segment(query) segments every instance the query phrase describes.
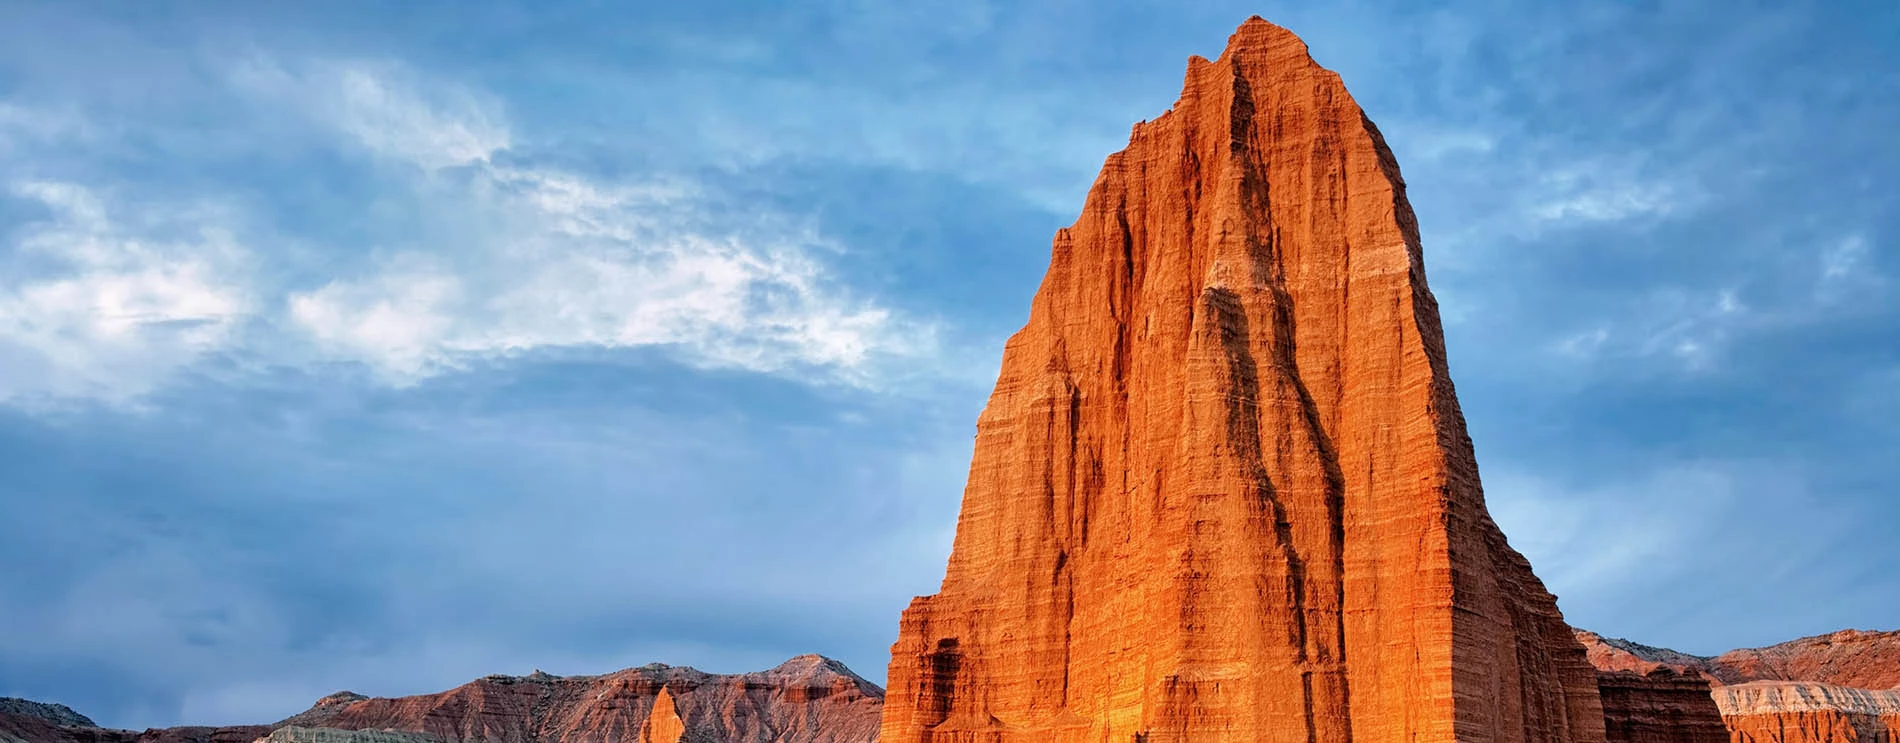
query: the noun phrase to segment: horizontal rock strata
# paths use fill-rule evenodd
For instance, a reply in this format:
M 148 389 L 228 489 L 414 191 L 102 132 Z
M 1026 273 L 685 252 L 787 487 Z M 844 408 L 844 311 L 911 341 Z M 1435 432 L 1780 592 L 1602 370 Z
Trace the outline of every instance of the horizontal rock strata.
M 1730 737 L 1721 712 L 1712 697 L 1710 684 L 1699 676 L 1678 673 L 1668 669 L 1657 669 L 1645 674 L 1606 670 L 1597 677 L 1605 717 L 1606 739 L 1611 743 L 1725 743 Z
M 769 671 L 732 675 L 709 674 L 690 668 L 655 664 L 599 676 L 560 677 L 538 672 L 527 676 L 489 676 L 442 693 L 398 698 L 372 698 L 344 691 L 319 700 L 311 709 L 270 726 L 166 728 L 137 732 L 56 723 L 44 718 L 52 714 L 36 707 L 31 714 L 0 711 L 0 743 L 252 743 L 264 738 L 263 743 L 696 743 L 867 743 L 876 741 L 883 691 L 835 660 L 811 655 L 797 657 Z
M 1848 630 L 1757 649 L 1736 650 L 1717 656 L 1697 656 L 1579 631 L 1577 635 L 1605 680 L 1622 674 L 1616 672 L 1694 675 L 1713 687 L 1710 698 L 1720 713 L 1732 743 L 1896 743 L 1896 731 L 1900 731 L 1900 688 L 1883 688 L 1900 678 L 1900 632 L 1868 632 Z M 1627 702 L 1613 698 L 1607 685 L 1603 697 L 1611 733 L 1617 728 L 1615 707 Z M 1685 725 L 1673 733 L 1683 741 L 1701 735 L 1702 725 Z M 1828 680 L 1843 680 L 1877 687 L 1857 688 Z
M 1180 100 L 1170 112 L 1134 128 L 1128 147 L 1108 158 L 1074 226 L 1059 231 L 1026 326 L 1008 341 L 995 391 L 982 415 L 952 554 L 940 592 L 911 603 L 893 648 L 884 742 L 1346 742 L 1350 741 L 1595 743 L 1604 737 L 1595 675 L 1546 590 L 1487 515 L 1472 449 L 1448 373 L 1436 303 L 1426 284 L 1417 228 L 1392 151 L 1341 84 L 1292 33 L 1256 18 L 1239 28 L 1218 61 L 1192 58 Z
M 1893 743 L 1900 740 L 1900 690 L 1869 690 L 1814 683 L 1761 681 L 1716 688 L 1714 697 L 1727 722 L 1733 743 Z

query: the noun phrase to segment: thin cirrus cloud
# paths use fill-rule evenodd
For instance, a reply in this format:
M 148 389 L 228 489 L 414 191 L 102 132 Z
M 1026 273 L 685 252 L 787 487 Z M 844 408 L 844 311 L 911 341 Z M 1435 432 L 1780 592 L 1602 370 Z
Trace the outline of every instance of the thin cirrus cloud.
M 40 203 L 46 215 L 10 237 L 23 280 L 0 286 L 0 346 L 14 360 L 0 379 L 0 399 L 90 399 L 125 404 L 160 387 L 208 356 L 226 353 L 270 365 L 357 364 L 388 384 L 408 385 L 474 362 L 559 347 L 665 347 L 683 363 L 876 388 L 883 362 L 931 353 L 935 328 L 853 293 L 831 275 L 822 259 L 842 248 L 810 227 L 770 214 L 714 214 L 718 195 L 695 183 L 661 176 L 629 183 L 507 161 L 515 140 L 497 102 L 476 91 L 422 78 L 399 65 L 321 62 L 289 65 L 251 59 L 230 76 L 234 88 L 262 103 L 285 105 L 331 135 L 334 148 L 359 151 L 388 166 L 378 172 L 395 189 L 407 189 L 431 220 L 480 223 L 453 242 L 406 239 L 399 246 L 328 261 L 317 284 L 289 282 L 253 267 L 271 254 L 272 235 L 246 234 L 244 214 L 128 200 L 121 203 L 80 182 L 12 183 L 14 196 Z M 47 116 L 10 105 L 4 121 L 24 138 Z
M 849 293 L 814 256 L 838 248 L 810 230 L 762 216 L 726 229 L 712 226 L 707 194 L 696 184 L 663 179 L 632 183 L 605 182 L 558 169 L 497 163 L 514 142 L 495 105 L 469 91 L 436 84 L 438 101 L 423 99 L 398 71 L 351 64 L 316 64 L 300 74 L 281 67 L 253 67 L 242 80 L 270 94 L 309 101 L 311 114 L 382 158 L 415 166 L 418 178 L 431 180 L 434 208 L 489 215 L 495 230 L 479 242 L 438 251 L 405 251 L 381 260 L 366 276 L 338 280 L 288 297 L 289 316 L 330 356 L 362 362 L 392 380 L 411 381 L 471 360 L 557 346 L 671 346 L 690 364 L 771 373 L 811 374 L 864 387 L 873 384 L 879 358 L 928 353 L 932 328 Z
M 82 397 L 125 403 L 150 390 L 160 379 L 230 345 L 257 304 L 245 277 L 248 250 L 221 226 L 213 208 L 196 214 L 120 213 L 90 189 L 71 183 L 29 181 L 12 184 L 13 196 L 38 203 L 50 217 L 14 234 L 11 275 L 20 276 L 37 267 L 33 278 L 0 287 L 0 353 L 8 359 L 0 376 L 0 400 L 37 400 Z

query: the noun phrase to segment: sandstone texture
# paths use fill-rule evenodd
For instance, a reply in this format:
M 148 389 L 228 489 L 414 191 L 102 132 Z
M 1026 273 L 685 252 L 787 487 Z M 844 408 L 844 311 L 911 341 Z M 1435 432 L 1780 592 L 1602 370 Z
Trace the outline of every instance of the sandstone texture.
M 1725 743 L 1730 737 L 1721 712 L 1712 697 L 1710 683 L 1698 676 L 1661 668 L 1643 674 L 1623 671 L 1606 671 L 1599 674 L 1598 681 L 1605 719 L 1606 737 L 1610 743 Z
M 493 675 L 438 694 L 396 698 L 371 698 L 345 691 L 323 698 L 309 710 L 272 725 L 229 727 L 177 727 L 136 732 L 54 722 L 45 709 L 16 713 L 0 708 L 0 743 L 635 743 L 869 743 L 876 740 L 884 691 L 833 659 L 807 654 L 764 672 L 730 675 L 709 674 L 691 668 L 654 664 L 598 676 L 559 677 L 539 672 L 523 677 Z
M 1135 126 L 1127 148 L 1109 157 L 1075 224 L 1056 233 L 1050 266 L 1023 329 L 1006 343 L 1000 379 L 982 416 L 952 554 L 940 592 L 911 603 L 894 644 L 882 736 L 885 743 L 1022 742 L 1591 742 L 1605 739 L 1596 676 L 1549 594 L 1487 514 L 1471 445 L 1450 379 L 1436 303 L 1426 283 L 1416 223 L 1392 152 L 1334 74 L 1316 64 L 1294 34 L 1255 17 L 1240 27 L 1219 60 L 1191 59 L 1180 101 L 1164 116 Z
M 1759 680 L 1804 681 L 1867 689 L 1900 689 L 1900 631 L 1876 632 L 1845 630 L 1827 635 L 1805 638 L 1765 648 L 1730 651 L 1713 659 L 1714 672 L 1724 683 L 1733 684 Z
M 1764 648 L 1734 650 L 1714 657 L 1698 656 L 1577 630 L 1576 634 L 1594 666 L 1604 670 L 1623 670 L 1645 673 L 1658 667 L 1701 675 L 1717 686 L 1755 681 L 1803 681 L 1870 689 L 1900 688 L 1900 631 L 1877 632 L 1849 630 L 1800 639 Z
M 1755 681 L 1715 689 L 1714 698 L 1724 715 L 1734 743 L 1893 743 L 1900 738 L 1900 690 L 1869 690 L 1815 683 L 1775 681 Z
M 1718 656 L 1698 656 L 1580 631 L 1576 634 L 1606 679 L 1620 672 L 1694 675 L 1713 687 L 1712 696 L 1733 743 L 1894 743 L 1900 727 L 1900 649 L 1900 632 L 1841 631 L 1762 648 L 1731 651 Z M 1603 699 L 1613 736 L 1616 723 L 1613 708 L 1620 704 L 1605 685 Z M 1675 731 L 1682 740 L 1699 735 L 1700 724 Z
M 326 713 L 305 718 L 305 724 L 344 729 L 392 730 L 427 733 L 452 743 L 620 743 L 631 741 L 750 743 L 862 743 L 875 740 L 883 691 L 831 658 L 801 656 L 765 672 L 734 675 L 711 675 L 691 668 L 653 664 L 600 676 L 560 677 L 538 672 L 527 677 L 491 676 L 439 694 L 391 699 L 363 699 L 334 706 Z
M 679 716 L 677 708 L 669 691 L 662 688 L 648 716 L 646 724 L 641 728 L 640 743 L 679 743 L 686 736 L 686 727 L 683 719 Z

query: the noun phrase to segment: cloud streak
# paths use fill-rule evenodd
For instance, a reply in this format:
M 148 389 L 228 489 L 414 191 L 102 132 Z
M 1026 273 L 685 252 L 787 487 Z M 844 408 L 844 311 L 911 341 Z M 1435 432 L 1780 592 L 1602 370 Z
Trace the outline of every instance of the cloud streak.
M 252 358 L 258 368 L 343 363 L 360 365 L 389 384 L 410 385 L 465 366 L 561 348 L 663 348 L 688 364 L 875 388 L 893 361 L 935 353 L 934 326 L 852 293 L 824 265 L 843 246 L 784 215 L 726 210 L 703 184 L 675 176 L 605 180 L 515 158 L 511 130 L 491 96 L 446 83 L 432 84 L 393 63 L 308 62 L 292 67 L 254 58 L 232 73 L 237 87 L 267 103 L 288 104 L 376 162 L 413 168 L 383 172 L 387 183 L 408 191 L 426 221 L 477 225 L 451 236 L 412 238 L 356 259 L 325 260 L 317 285 L 244 268 L 270 252 L 271 234 L 237 237 L 239 218 L 197 210 L 157 219 L 171 204 L 140 204 L 138 220 L 114 222 L 108 205 L 81 183 L 15 183 L 15 194 L 43 203 L 52 218 L 22 230 L 12 242 L 25 270 L 35 261 L 57 266 L 55 273 L 14 272 L 28 279 L 0 287 L 0 338 L 19 360 L 0 381 L 0 400 L 31 397 L 95 399 L 119 405 L 153 391 L 207 355 L 227 351 Z M 7 121 L 36 121 L 15 107 Z M 185 241 L 160 235 L 197 232 Z
M 208 211 L 193 215 L 134 213 L 121 220 L 100 196 L 74 183 L 24 182 L 13 185 L 15 195 L 37 202 L 50 212 L 50 219 L 25 228 L 14 237 L 9 275 L 35 277 L 0 287 L 0 368 L 0 401 L 28 402 L 70 397 L 94 397 L 111 402 L 127 402 L 152 389 L 168 375 L 229 347 L 257 302 L 247 283 L 247 249 Z

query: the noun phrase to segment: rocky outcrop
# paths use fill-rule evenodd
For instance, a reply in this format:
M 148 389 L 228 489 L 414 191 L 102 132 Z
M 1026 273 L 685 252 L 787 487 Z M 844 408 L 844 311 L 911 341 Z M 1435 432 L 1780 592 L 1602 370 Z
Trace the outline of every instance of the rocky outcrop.
M 1699 676 L 1681 673 L 1665 668 L 1659 668 L 1644 674 L 1622 671 L 1604 671 L 1597 676 L 1605 719 L 1606 737 L 1609 743 L 1725 743 L 1730 738 L 1722 714 L 1712 697 L 1710 684 Z
M 234 726 L 226 727 L 192 726 L 149 729 L 143 732 L 101 728 L 89 724 L 77 725 L 61 725 L 36 716 L 0 712 L 0 743 L 251 743 L 257 738 L 270 732 L 269 726 Z
M 679 715 L 677 709 L 669 690 L 662 688 L 649 715 L 641 731 L 639 743 L 681 743 L 686 733 L 686 727 L 683 719 Z
M 1109 157 L 1075 225 L 1056 233 L 1050 266 L 1023 329 L 1006 343 L 1001 375 L 981 419 L 952 554 L 940 592 L 911 603 L 894 646 L 882 738 L 888 743 L 971 741 L 1222 741 L 1600 742 L 1604 735 L 1595 674 L 1548 593 L 1487 514 L 1472 449 L 1447 370 L 1437 305 L 1426 284 L 1416 223 L 1393 154 L 1333 73 L 1318 66 L 1294 34 L 1256 18 L 1241 26 L 1218 61 L 1192 58 L 1180 101 L 1164 116 L 1135 126 L 1127 148 Z
M 0 697 L 0 715 L 34 718 L 54 725 L 88 727 L 98 727 L 92 720 L 62 704 L 38 702 L 24 699 L 8 697 Z
M 1676 674 L 1698 676 L 1713 685 L 1724 683 L 1712 671 L 1713 658 L 1693 655 L 1665 648 L 1650 646 L 1623 639 L 1606 637 L 1580 628 L 1574 631 L 1594 668 L 1607 672 L 1629 672 L 1642 676 L 1660 669 Z
M 273 727 L 316 727 L 318 723 L 331 717 L 339 710 L 353 703 L 369 699 L 369 697 L 351 691 L 341 691 L 320 699 L 308 710 L 276 723 Z
M 365 699 L 330 705 L 325 713 L 302 716 L 304 724 L 343 729 L 392 730 L 427 733 L 452 743 L 615 743 L 652 740 L 670 743 L 862 743 L 875 740 L 883 691 L 831 658 L 802 655 L 766 672 L 734 675 L 709 674 L 691 668 L 653 664 L 600 676 L 561 677 L 539 672 L 524 677 L 491 676 L 439 694 L 389 699 Z
M 1900 631 L 1876 632 L 1849 630 L 1800 639 L 1763 648 L 1733 650 L 1718 656 L 1699 656 L 1576 630 L 1576 634 L 1594 667 L 1605 670 L 1622 670 L 1644 673 L 1659 668 L 1700 675 L 1716 686 L 1762 681 L 1803 681 L 1866 689 L 1900 688 Z
M 1900 683 L 1900 632 L 1870 632 L 1847 630 L 1762 648 L 1738 650 L 1709 658 L 1578 631 L 1577 636 L 1606 680 L 1619 671 L 1693 675 L 1713 687 L 1711 698 L 1720 712 L 1732 743 L 1896 743 L 1900 722 L 1900 687 L 1887 689 Z M 1606 685 L 1603 700 L 1613 736 L 1616 725 L 1613 710 L 1617 705 Z M 1675 731 L 1684 740 L 1701 733 L 1685 728 Z
M 1717 688 L 1713 695 L 1729 726 L 1733 743 L 1893 743 L 1900 739 L 1900 690 L 1867 690 L 1816 683 L 1759 681 Z
M 1760 680 L 1803 681 L 1866 689 L 1900 689 L 1900 631 L 1876 632 L 1844 630 L 1830 634 L 1805 638 L 1764 648 L 1731 651 L 1712 659 L 1713 673 L 1726 685 Z
M 0 712 L 0 743 L 254 743 L 374 743 L 858 743 L 876 741 L 883 691 L 838 662 L 819 655 L 796 657 L 769 671 L 731 675 L 708 674 L 691 668 L 654 664 L 599 676 L 561 677 L 539 672 L 524 677 L 493 675 L 439 694 L 395 698 L 371 698 L 345 691 L 323 698 L 309 710 L 270 726 L 166 728 L 137 732 L 57 724 L 35 714 Z

